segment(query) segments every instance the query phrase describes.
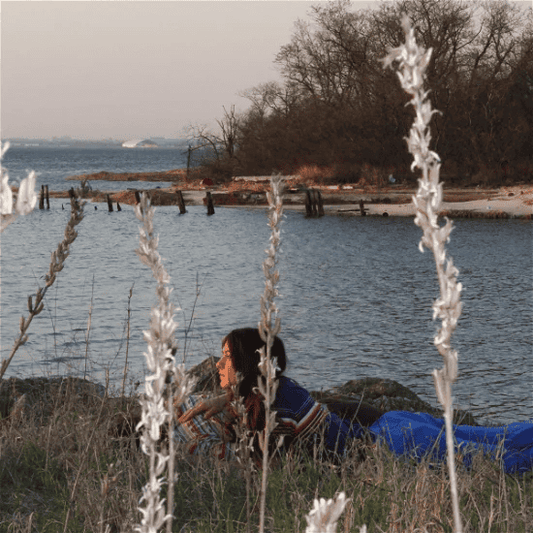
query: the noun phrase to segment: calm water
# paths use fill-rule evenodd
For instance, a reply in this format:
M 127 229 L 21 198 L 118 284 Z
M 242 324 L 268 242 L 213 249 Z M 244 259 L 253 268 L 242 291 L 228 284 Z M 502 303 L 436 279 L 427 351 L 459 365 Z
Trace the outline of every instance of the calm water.
M 29 170 L 33 170 L 37 173 L 39 185 L 48 185 L 51 190 L 65 190 L 79 186 L 79 181 L 65 181 L 66 176 L 95 173 L 102 171 L 115 172 L 139 172 L 162 171 L 185 167 L 187 163 L 186 147 L 179 145 L 177 149 L 163 148 L 129 149 L 118 147 L 97 148 L 29 147 L 12 146 L 6 153 L 3 166 L 9 170 L 10 182 L 16 182 L 27 176 Z M 114 191 L 123 189 L 127 187 L 145 189 L 167 186 L 166 182 L 125 182 L 103 181 L 98 180 L 89 182 L 94 189 Z
M 279 308 L 282 320 L 282 334 L 290 360 L 288 373 L 310 389 L 327 388 L 364 375 L 392 378 L 413 389 L 425 400 L 436 405 L 431 371 L 442 364 L 432 341 L 437 325 L 432 320 L 431 306 L 438 290 L 434 264 L 428 252 L 421 254 L 416 247 L 421 233 L 410 218 L 364 218 L 325 217 L 319 220 L 306 220 L 302 214 L 287 212 L 283 227 Z M 10 375 L 83 374 L 86 370 L 93 379 L 103 380 L 107 368 L 115 385 L 121 384 L 126 348 L 125 329 L 129 291 L 133 287 L 128 373 L 132 381 L 142 380 L 144 367 L 142 330 L 148 327 L 150 309 L 155 301 L 155 283 L 147 267 L 142 265 L 133 251 L 138 244 L 138 223 L 129 205 L 120 213 L 108 213 L 89 204 L 65 267 L 46 296 L 44 311 L 31 323 L 29 342 L 20 349 L 9 368 Z M 454 390 L 456 404 L 491 422 L 519 420 L 533 416 L 533 319 L 532 224 L 526 221 L 457 220 L 449 247 L 463 284 L 464 311 L 453 341 L 460 358 L 460 375 Z M 269 235 L 264 210 L 218 208 L 214 217 L 207 217 L 203 207 L 191 207 L 186 215 L 180 216 L 176 207 L 156 208 L 156 230 L 160 235 L 160 252 L 172 278 L 174 303 L 180 304 L 178 341 L 188 366 L 218 352 L 222 336 L 232 328 L 256 324 L 259 319 L 259 297 L 264 287 L 261 266 Z M 2 235 L 2 336 L 1 357 L 6 357 L 17 330 L 20 315 L 27 312 L 26 298 L 44 279 L 51 253 L 61 239 L 69 213 L 61 210 L 61 200 L 51 200 L 51 211 L 36 211 L 27 217 L 20 217 Z M 92 307 L 87 360 L 85 338 L 92 300 Z M 103 160 L 98 169 L 112 171 Z

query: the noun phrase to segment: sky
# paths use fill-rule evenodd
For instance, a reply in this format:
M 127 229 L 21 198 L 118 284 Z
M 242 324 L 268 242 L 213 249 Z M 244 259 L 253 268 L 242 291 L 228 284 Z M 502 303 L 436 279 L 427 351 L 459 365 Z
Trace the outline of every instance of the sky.
M 289 43 L 297 19 L 309 20 L 310 7 L 317 3 L 297 0 L 199 1 L 34 1 L 2 1 L 0 5 L 1 31 L 1 138 L 49 138 L 65 136 L 81 139 L 140 139 L 154 137 L 180 138 L 189 124 L 205 125 L 216 130 L 215 120 L 223 117 L 223 106 L 243 111 L 249 104 L 239 93 L 262 83 L 282 79 L 274 64 L 274 57 L 283 45 Z M 354 8 L 365 8 L 378 5 L 377 1 L 353 2 Z
M 273 61 L 283 44 L 289 44 L 297 19 L 308 20 L 311 6 L 328 0 L 262 0 L 84 1 L 1 0 L 0 5 L 1 35 L 1 135 L 3 139 L 18 137 L 35 138 L 71 137 L 81 139 L 105 139 L 130 140 L 154 137 L 185 138 L 188 125 L 206 125 L 216 131 L 216 119 L 222 118 L 224 111 L 234 105 L 237 111 L 244 111 L 250 102 L 238 94 L 264 82 L 281 80 L 281 76 Z M 354 9 L 377 8 L 381 0 L 351 2 Z

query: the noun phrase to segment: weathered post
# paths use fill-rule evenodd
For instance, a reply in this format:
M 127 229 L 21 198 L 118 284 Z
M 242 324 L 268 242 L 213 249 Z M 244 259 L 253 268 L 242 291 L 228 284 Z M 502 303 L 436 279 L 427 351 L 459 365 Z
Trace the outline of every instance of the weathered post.
M 191 145 L 189 145 L 188 148 L 187 161 L 186 180 L 188 180 L 189 176 L 190 161 L 192 149 Z M 180 212 L 181 214 L 181 209 Z
M 176 191 L 176 192 L 178 204 L 180 212 L 180 214 L 185 214 L 187 211 L 185 207 L 185 204 L 181 189 Z
M 207 191 L 206 194 L 207 211 L 207 215 L 213 215 L 215 212 L 211 192 Z
M 324 216 L 323 198 L 322 197 L 320 190 L 316 190 L 317 200 L 317 216 L 320 217 Z
M 305 201 L 306 217 L 311 217 L 312 215 L 312 194 L 310 189 L 307 189 L 306 192 Z
M 122 210 L 120 205 L 118 201 L 117 202 L 117 211 L 121 211 Z
M 311 189 L 311 197 L 312 201 L 311 204 L 312 216 L 315 217 L 317 216 L 317 190 L 315 189 Z
M 45 197 L 44 189 L 44 185 L 41 185 L 41 188 L 39 202 L 39 209 L 44 209 L 44 195 Z
M 366 213 L 363 199 L 360 199 L 359 204 L 359 205 L 361 216 L 366 216 Z
M 45 185 L 45 192 L 46 204 L 48 211 L 50 208 L 49 193 L 49 189 L 48 185 Z
M 107 198 L 108 210 L 109 212 L 113 212 L 113 207 L 112 202 L 110 198 L 109 194 L 107 194 Z

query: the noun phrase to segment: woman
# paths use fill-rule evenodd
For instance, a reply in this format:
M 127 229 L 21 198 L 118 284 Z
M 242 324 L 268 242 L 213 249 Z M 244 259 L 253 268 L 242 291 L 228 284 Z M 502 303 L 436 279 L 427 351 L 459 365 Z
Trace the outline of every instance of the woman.
M 277 442 L 280 436 L 284 436 L 284 447 L 298 441 L 311 448 L 322 436 L 325 449 L 336 454 L 344 455 L 347 443 L 368 435 L 372 440 L 385 442 L 397 456 L 412 455 L 421 458 L 429 455 L 432 460 L 443 460 L 446 452 L 444 421 L 426 414 L 394 411 L 383 414 L 371 406 L 361 405 L 348 419 L 342 418 L 313 399 L 308 391 L 283 374 L 286 367 L 286 356 L 283 342 L 276 337 L 270 353 L 276 361 L 278 386 L 272 409 L 276 414 L 277 425 L 272 435 L 271 443 Z M 262 398 L 256 389 L 258 379 L 263 379 L 258 368 L 260 357 L 258 350 L 265 345 L 257 329 L 245 328 L 231 331 L 222 341 L 222 357 L 217 364 L 222 388 L 226 391 L 224 395 L 206 400 L 190 399 L 186 406 L 180 406 L 178 413 L 179 420 L 184 426 L 178 436 L 179 440 L 187 440 L 186 428 L 201 426 L 200 432 L 189 431 L 189 440 L 196 435 L 195 451 L 216 453 L 220 458 L 234 452 L 230 443 L 235 441 L 234 427 L 236 415 L 230 404 L 234 390 L 243 399 L 247 414 L 247 426 L 254 431 L 261 431 L 265 425 L 265 411 Z M 529 421 L 495 428 L 454 425 L 454 439 L 467 467 L 474 453 L 481 449 L 495 458 L 501 458 L 505 472 L 525 472 L 533 469 L 533 423 Z
M 212 454 L 222 458 L 233 454 L 231 443 L 236 440 L 233 427 L 237 416 L 230 404 L 234 391 L 242 398 L 246 409 L 248 428 L 256 432 L 265 428 L 265 410 L 262 397 L 256 389 L 260 372 L 258 366 L 260 359 L 259 349 L 266 345 L 255 328 L 244 328 L 231 331 L 222 341 L 222 357 L 217 364 L 221 387 L 226 391 L 223 395 L 208 399 L 189 398 L 186 404 L 178 407 L 178 421 L 183 425 L 177 427 L 177 439 L 187 443 L 189 453 Z M 383 414 L 373 407 L 361 404 L 355 412 L 350 413 L 350 420 L 343 419 L 313 399 L 308 391 L 283 374 L 286 367 L 286 355 L 283 343 L 277 336 L 271 349 L 271 357 L 276 359 L 278 388 L 272 408 L 276 413 L 277 425 L 270 440 L 271 446 L 283 436 L 283 449 L 298 441 L 311 450 L 321 437 L 327 451 L 344 455 L 346 442 L 363 436 L 365 427 L 377 420 Z

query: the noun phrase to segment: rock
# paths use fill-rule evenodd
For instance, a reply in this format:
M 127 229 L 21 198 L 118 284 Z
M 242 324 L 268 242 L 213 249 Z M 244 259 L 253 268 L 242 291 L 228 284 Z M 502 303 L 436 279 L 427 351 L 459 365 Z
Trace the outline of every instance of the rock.
M 13 378 L 5 379 L 0 382 L 0 420 L 20 416 L 21 409 L 30 409 L 39 418 L 45 418 L 51 415 L 55 409 L 72 400 L 81 401 L 87 413 L 96 412 L 105 396 L 105 389 L 102 385 L 93 383 L 84 379 L 71 377 L 55 378 L 36 377 L 24 379 Z M 393 380 L 385 378 L 364 378 L 349 381 L 343 385 L 324 391 L 310 391 L 311 395 L 318 401 L 330 406 L 331 410 L 345 417 L 351 418 L 351 414 L 357 411 L 359 405 L 363 403 L 377 410 L 377 414 L 394 410 L 398 410 L 427 413 L 437 417 L 442 417 L 443 413 L 418 397 L 413 391 Z M 141 416 L 141 408 L 136 398 L 107 398 L 108 405 L 106 411 L 111 416 L 116 417 L 116 430 L 120 435 L 130 433 L 139 421 Z M 212 356 L 188 370 L 188 374 L 197 380 L 193 393 L 198 394 L 217 394 L 221 392 L 218 372 L 215 365 L 220 358 Z M 478 425 L 473 415 L 466 411 L 454 410 L 454 423 Z
M 36 410 L 35 414 L 40 417 L 48 417 L 53 411 L 55 406 L 61 406 L 74 395 L 85 404 L 88 408 L 105 395 L 105 387 L 84 379 L 71 377 L 59 377 L 53 378 L 37 377 L 22 379 L 12 377 L 0 381 L 0 418 L 6 418 L 10 415 L 15 404 L 21 397 L 25 395 L 25 406 Z
M 326 404 L 333 402 L 349 405 L 363 402 L 384 412 L 397 411 L 422 412 L 439 418 L 443 418 L 443 411 L 435 408 L 418 397 L 418 395 L 406 387 L 395 381 L 387 378 L 372 378 L 368 377 L 350 381 L 339 387 L 335 387 L 329 391 L 311 392 L 312 396 L 319 401 Z M 478 425 L 472 414 L 461 410 L 454 410 L 454 424 Z
M 197 381 L 194 389 L 193 394 L 211 393 L 220 392 L 220 383 L 219 376 L 216 365 L 220 358 L 213 356 L 211 356 L 187 371 L 188 375 L 195 378 Z

